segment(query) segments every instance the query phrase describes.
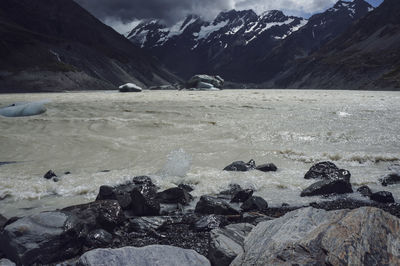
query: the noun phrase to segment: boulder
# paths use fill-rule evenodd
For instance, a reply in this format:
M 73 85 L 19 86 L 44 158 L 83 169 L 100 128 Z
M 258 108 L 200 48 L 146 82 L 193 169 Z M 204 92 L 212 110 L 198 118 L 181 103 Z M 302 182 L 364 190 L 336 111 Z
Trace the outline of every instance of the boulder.
M 45 212 L 21 218 L 6 226 L 0 234 L 0 250 L 10 259 L 19 264 L 26 265 L 30 265 L 35 263 L 40 264 L 47 264 L 56 261 L 58 261 L 72 257 L 79 253 L 82 244 L 78 243 L 79 233 L 80 229 L 76 222 L 67 215 L 59 211 Z
M 210 265 L 210 262 L 203 256 L 192 250 L 184 249 L 172 246 L 156 245 L 152 245 L 140 248 L 132 247 L 125 247 L 117 249 L 97 249 L 89 251 L 82 255 L 77 263 L 78 266 L 90 266 L 105 265 L 109 266 L 130 265 L 173 266 L 205 266 Z
M 0 232 L 6 224 L 8 220 L 7 218 L 0 214 Z
M 244 252 L 243 248 L 244 244 L 244 239 L 250 232 L 254 227 L 253 225 L 245 223 L 240 224 L 232 224 L 222 228 L 212 230 L 210 236 L 210 241 L 209 252 L 208 257 L 213 265 L 224 266 L 228 266 L 233 260 L 239 254 Z
M 4 259 L 0 259 L 0 266 L 15 266 L 17 265 L 13 262 L 7 259 L 3 258 Z
M 126 219 L 124 215 L 123 211 L 119 204 L 117 200 L 102 200 L 85 204 L 68 207 L 61 210 L 61 211 L 69 216 L 74 218 L 75 223 L 81 225 L 80 235 L 87 235 L 91 231 L 95 229 L 104 229 L 111 232 L 113 231 L 115 227 L 122 224 Z
M 204 216 L 202 217 L 194 223 L 194 226 L 193 226 L 196 231 L 209 231 L 213 229 L 218 228 L 227 223 L 227 221 L 225 217 L 224 216 L 211 214 L 211 215 Z
M 241 206 L 240 208 L 244 211 L 246 212 L 251 211 L 260 211 L 264 210 L 268 208 L 268 203 L 262 198 L 258 196 L 252 196 L 244 202 Z
M 143 89 L 135 84 L 131 83 L 126 83 L 126 84 L 119 86 L 119 92 L 141 92 L 142 90 Z
M 228 215 L 237 215 L 240 213 L 236 209 L 232 208 L 229 204 L 222 200 L 211 196 L 208 196 L 204 195 L 203 197 L 202 195 L 199 201 L 196 205 L 195 210 L 196 213 L 207 214 Z
M 45 179 L 52 179 L 53 177 L 57 177 L 57 175 L 51 170 L 49 170 L 44 176 Z
M 350 179 L 351 175 L 349 171 L 343 169 L 339 169 L 334 163 L 330 162 L 321 162 L 312 166 L 309 170 L 305 175 L 304 178 L 307 179 L 316 179 L 331 180 L 342 179 L 348 182 L 350 181 Z
M 158 193 L 157 192 L 156 199 L 161 203 L 178 203 L 183 205 L 187 205 L 193 198 L 185 189 L 182 189 L 178 187 L 174 187 L 176 188 L 171 188 Z
M 187 184 L 179 184 L 178 187 L 187 191 L 188 192 L 192 192 L 194 190 L 193 187 Z
M 364 207 L 352 210 L 345 210 L 327 211 L 310 207 L 294 211 L 274 220 L 259 223 L 246 237 L 243 252 L 237 256 L 231 265 L 235 266 L 242 265 L 400 265 L 399 243 L 400 235 L 400 220 L 386 212 L 372 207 Z
M 263 172 L 276 171 L 277 171 L 277 169 L 276 165 L 272 163 L 267 163 L 269 164 L 263 164 L 256 167 L 255 169 Z
M 112 242 L 113 237 L 112 236 L 110 233 L 102 229 L 98 229 L 91 231 L 86 237 L 86 241 L 85 245 L 90 248 L 98 248 L 105 247 L 109 246 Z
M 220 192 L 219 195 L 229 195 L 233 196 L 234 195 L 240 191 L 242 191 L 243 190 L 240 185 L 236 184 L 229 184 L 229 188 L 226 190 Z
M 400 183 L 400 173 L 391 173 L 387 175 L 386 175 L 379 179 L 380 183 L 381 181 L 382 186 L 385 186 Z
M 242 161 L 236 161 L 225 167 L 223 170 L 228 171 L 239 171 L 243 172 L 255 169 L 256 165 L 254 160 L 251 160 L 247 163 L 246 163 Z
M 143 233 L 154 230 L 158 230 L 164 226 L 170 224 L 172 224 L 181 223 L 183 218 L 182 216 L 156 216 L 154 217 L 139 217 L 133 218 L 129 220 L 129 231 L 139 232 Z
M 203 84 L 207 84 L 213 87 L 220 89 L 223 87 L 224 81 L 220 76 L 199 75 L 198 75 L 195 75 L 188 80 L 186 84 L 186 88 L 190 89 L 191 88 L 202 88 L 200 87 L 205 85 Z
M 236 193 L 235 194 L 232 199 L 231 201 L 232 203 L 236 202 L 244 202 L 249 199 L 252 195 L 254 191 L 251 189 L 244 189 L 246 190 L 241 190 Z
M 338 180 L 325 180 L 319 181 L 311 185 L 302 191 L 300 197 L 310 196 L 322 195 L 339 194 L 351 193 L 353 192 L 352 187 L 350 183 L 346 181 L 341 179 L 336 179 Z
M 358 191 L 362 196 L 366 197 L 370 197 L 372 195 L 372 191 L 371 190 L 368 186 L 365 185 L 360 187 L 357 189 L 357 193 Z
M 103 200 L 108 199 L 117 200 L 121 207 L 123 209 L 128 212 L 132 215 L 142 216 L 143 215 L 158 215 L 160 210 L 160 205 L 156 198 L 157 188 L 152 182 L 150 178 L 146 176 L 139 176 L 133 178 L 132 182 L 130 182 L 113 187 L 107 186 L 101 186 L 96 200 Z
M 370 199 L 381 203 L 394 203 L 395 201 L 391 192 L 385 191 L 381 191 L 377 192 L 371 194 Z

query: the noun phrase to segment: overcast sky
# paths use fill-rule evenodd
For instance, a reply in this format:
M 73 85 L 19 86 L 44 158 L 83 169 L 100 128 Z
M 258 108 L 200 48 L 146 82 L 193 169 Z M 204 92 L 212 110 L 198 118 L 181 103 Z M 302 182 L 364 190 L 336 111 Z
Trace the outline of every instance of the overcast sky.
M 107 24 L 113 27 L 119 32 L 124 33 L 130 30 L 136 25 L 138 20 L 155 18 L 164 20 L 166 23 L 171 24 L 180 20 L 188 14 L 197 14 L 208 20 L 213 19 L 220 11 L 234 9 L 240 10 L 247 9 L 252 9 L 258 13 L 268 10 L 275 9 L 282 10 L 287 14 L 308 17 L 312 14 L 323 11 L 332 6 L 338 0 L 74 0 L 87 10 Z M 376 7 L 382 0 L 366 0 Z

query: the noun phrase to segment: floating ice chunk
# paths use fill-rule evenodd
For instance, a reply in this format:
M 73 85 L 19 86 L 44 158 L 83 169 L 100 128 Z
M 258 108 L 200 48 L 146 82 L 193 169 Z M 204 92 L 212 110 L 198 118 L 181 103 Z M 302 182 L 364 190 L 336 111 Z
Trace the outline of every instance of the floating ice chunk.
M 135 84 L 131 83 L 126 83 L 126 84 L 119 86 L 119 91 L 122 92 L 141 92 L 142 90 L 143 89 Z
M 44 101 L 32 102 L 21 102 L 15 103 L 7 107 L 0 109 L 0 115 L 7 117 L 18 117 L 29 116 L 38 115 L 43 113 L 47 110 L 44 105 L 45 104 L 51 101 L 47 100 L 42 100 Z

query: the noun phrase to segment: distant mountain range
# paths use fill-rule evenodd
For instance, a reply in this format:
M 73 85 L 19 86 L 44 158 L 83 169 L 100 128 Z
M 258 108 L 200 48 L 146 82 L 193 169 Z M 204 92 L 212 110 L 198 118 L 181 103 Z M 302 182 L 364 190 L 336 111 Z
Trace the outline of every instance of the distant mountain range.
M 353 23 L 368 14 L 374 7 L 362 0 L 357 0 L 353 2 L 339 1 L 331 8 L 322 13 L 314 15 L 307 20 L 302 18 L 284 15 L 281 11 L 274 10 L 258 15 L 251 10 L 222 12 L 211 22 L 204 21 L 200 18 L 192 15 L 171 27 L 167 27 L 157 20 L 142 22 L 131 31 L 127 36 L 132 42 L 155 55 L 171 70 L 186 79 L 194 73 L 201 73 L 218 74 L 231 81 L 243 83 L 253 82 L 274 85 L 275 78 L 293 64 L 295 60 L 306 57 L 347 30 Z
M 142 86 L 166 84 L 176 82 L 178 78 L 160 66 L 159 62 L 109 27 L 105 25 L 73 1 L 69 0 L 0 0 L 0 92 L 85 90 L 98 89 L 115 89 L 117 85 L 128 82 L 134 82 Z

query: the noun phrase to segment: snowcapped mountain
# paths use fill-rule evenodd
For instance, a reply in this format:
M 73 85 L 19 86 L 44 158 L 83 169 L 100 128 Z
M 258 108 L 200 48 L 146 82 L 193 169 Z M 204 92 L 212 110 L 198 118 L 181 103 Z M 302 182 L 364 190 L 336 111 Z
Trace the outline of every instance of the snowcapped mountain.
M 141 23 L 128 34 L 127 38 L 141 47 L 149 50 L 158 57 L 171 69 L 186 78 L 197 72 L 215 73 L 218 65 L 228 63 L 235 57 L 244 54 L 254 55 L 254 51 L 261 49 L 270 49 L 282 40 L 305 25 L 308 21 L 302 18 L 284 15 L 281 11 L 269 11 L 258 16 L 253 10 L 245 10 L 241 11 L 231 10 L 226 12 L 221 12 L 212 22 L 206 21 L 196 15 L 191 15 L 171 27 L 164 26 L 160 21 L 154 20 Z
M 372 6 L 363 0 L 354 0 L 353 2 L 339 1 L 331 8 L 322 13 L 314 15 L 308 20 L 299 17 L 289 16 L 278 10 L 267 11 L 259 15 L 251 10 L 221 12 L 213 21 L 205 21 L 196 15 L 191 15 L 171 27 L 164 26 L 162 22 L 155 20 L 143 22 L 133 29 L 127 37 L 134 43 L 156 55 L 170 70 L 185 78 L 197 73 L 218 74 L 229 80 L 237 82 L 263 82 L 272 80 L 277 74 L 281 72 L 297 58 L 305 57 L 342 33 L 356 21 L 372 10 Z

